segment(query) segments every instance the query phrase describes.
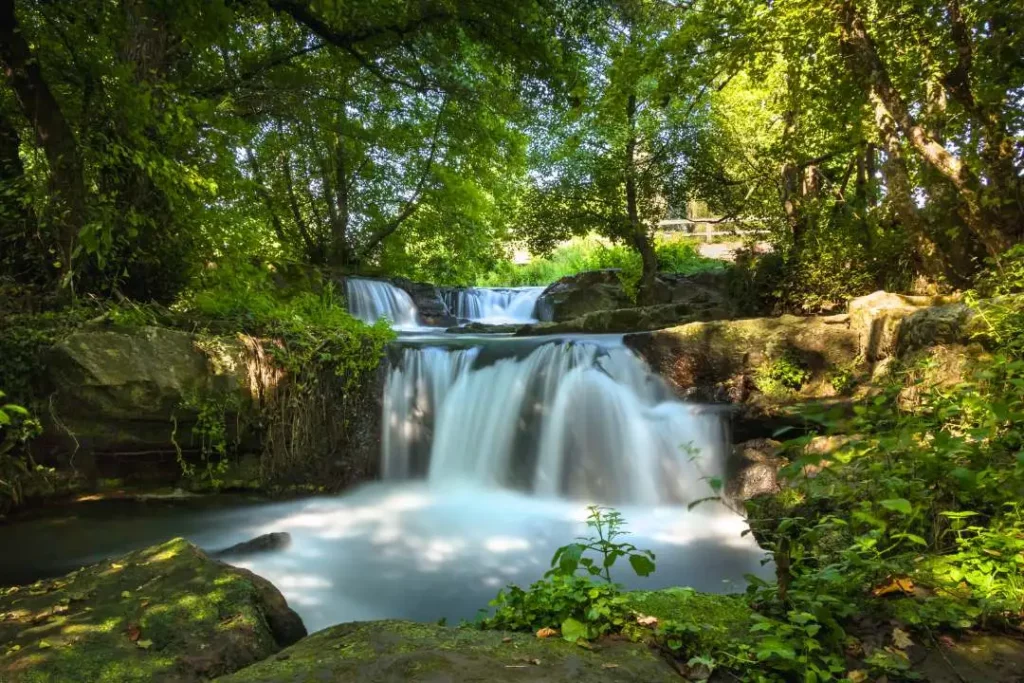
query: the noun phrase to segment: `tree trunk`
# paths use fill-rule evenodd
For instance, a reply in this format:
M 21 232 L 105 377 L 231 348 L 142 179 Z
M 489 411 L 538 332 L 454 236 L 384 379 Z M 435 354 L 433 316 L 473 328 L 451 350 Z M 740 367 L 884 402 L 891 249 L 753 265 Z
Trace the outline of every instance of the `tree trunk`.
M 636 159 L 637 136 L 636 125 L 637 102 L 634 92 L 627 97 L 627 118 L 629 130 L 629 136 L 626 143 L 626 167 L 625 177 L 626 207 L 629 226 L 630 242 L 640 255 L 642 263 L 642 272 L 636 295 L 636 303 L 641 306 L 654 304 L 657 270 L 657 261 L 653 242 L 639 213 Z
M 834 4 L 840 19 L 840 41 L 853 74 L 868 95 L 873 96 L 906 137 L 923 161 L 935 169 L 955 187 L 964 207 L 964 220 L 971 231 L 991 255 L 998 256 L 1010 245 L 1011 241 L 999 218 L 985 208 L 982 195 L 983 187 L 978 175 L 958 157 L 950 152 L 936 140 L 915 120 L 906 104 L 892 82 L 875 46 L 854 6 L 853 0 L 837 0 Z
M 81 228 L 85 223 L 86 190 L 82 163 L 74 134 L 44 78 L 37 58 L 32 53 L 17 19 L 13 0 L 0 0 L 0 63 L 22 111 L 33 127 L 38 143 L 43 150 L 48 163 L 57 205 L 58 241 L 62 276 L 61 286 L 70 284 L 75 243 Z
M 914 202 L 910 178 L 895 125 L 878 99 L 873 97 L 876 120 L 886 154 L 885 162 L 883 166 L 888 192 L 889 200 L 900 223 L 910 236 L 922 272 L 925 276 L 934 281 L 946 276 L 953 276 L 940 250 L 928 233 L 927 227 Z

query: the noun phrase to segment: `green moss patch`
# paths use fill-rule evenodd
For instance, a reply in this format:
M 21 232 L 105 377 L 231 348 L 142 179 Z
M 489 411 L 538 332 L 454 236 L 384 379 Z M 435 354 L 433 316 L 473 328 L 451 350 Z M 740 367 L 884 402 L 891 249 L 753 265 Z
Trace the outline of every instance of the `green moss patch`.
M 80 681 L 119 683 L 127 681 L 198 681 L 233 671 L 267 656 L 304 634 L 299 618 L 288 609 L 278 591 L 261 578 L 210 559 L 188 541 L 178 539 L 73 572 L 63 577 L 20 587 L 0 589 L 0 680 L 12 683 Z
M 293 681 L 318 681 L 376 683 L 415 681 L 447 681 L 501 683 L 508 681 L 542 681 L 552 683 L 642 681 L 651 683 L 679 681 L 678 673 L 654 651 L 643 645 L 612 639 L 595 643 L 591 651 L 557 638 L 538 639 L 534 635 L 452 628 L 400 621 L 381 621 L 343 624 L 313 634 L 275 656 L 219 680 L 234 683 Z

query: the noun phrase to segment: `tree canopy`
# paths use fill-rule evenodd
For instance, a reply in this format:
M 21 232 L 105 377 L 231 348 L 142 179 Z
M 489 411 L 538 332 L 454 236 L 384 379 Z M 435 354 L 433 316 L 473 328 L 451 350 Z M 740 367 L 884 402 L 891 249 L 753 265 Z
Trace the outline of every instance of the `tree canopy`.
M 202 264 L 227 258 L 285 259 L 352 272 L 386 272 L 450 282 L 472 282 L 519 243 L 541 253 L 569 236 L 596 232 L 639 252 L 644 268 L 637 296 L 648 301 L 657 264 L 652 243 L 661 219 L 685 217 L 696 202 L 726 226 L 769 231 L 779 291 L 789 292 L 797 279 L 826 298 L 880 286 L 907 286 L 917 274 L 948 288 L 966 283 L 984 257 L 996 257 L 1023 237 L 1024 19 L 1013 3 L 972 0 L 530 0 L 526 2 L 367 0 L 89 0 L 62 4 L 43 0 L 0 0 L 0 241 L 4 276 L 68 295 L 117 293 L 138 299 L 171 300 Z

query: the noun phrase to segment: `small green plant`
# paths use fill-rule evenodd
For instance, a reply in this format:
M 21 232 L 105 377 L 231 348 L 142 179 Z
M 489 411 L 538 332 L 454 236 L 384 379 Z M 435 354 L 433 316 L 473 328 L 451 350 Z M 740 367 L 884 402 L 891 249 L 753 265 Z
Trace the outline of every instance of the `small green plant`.
M 833 370 L 829 377 L 830 384 L 838 395 L 846 395 L 852 392 L 857 383 L 857 368 L 856 363 L 841 364 Z
M 630 617 L 627 603 L 619 585 L 612 582 L 611 569 L 619 558 L 626 557 L 637 576 L 647 576 L 655 570 L 654 553 L 617 540 L 625 534 L 623 518 L 617 511 L 599 506 L 590 506 L 587 524 L 596 534 L 559 548 L 552 557 L 551 566 L 544 579 L 531 585 L 528 590 L 512 585 L 501 591 L 490 604 L 495 610 L 494 616 L 481 620 L 481 627 L 490 629 L 533 630 L 548 627 L 559 628 L 563 638 L 570 641 L 591 640 L 605 634 L 621 631 Z M 582 567 L 585 574 L 577 574 Z
M 191 432 L 193 440 L 199 438 L 198 448 L 203 465 L 202 475 L 208 485 L 218 488 L 223 484 L 221 478 L 228 469 L 228 434 L 226 417 L 229 412 L 238 412 L 239 401 L 236 397 L 218 396 L 207 396 L 193 393 L 187 395 L 179 405 L 179 408 L 196 416 Z M 195 466 L 186 460 L 176 438 L 178 426 L 177 416 L 172 417 L 174 424 L 172 438 L 177 450 L 178 463 L 184 476 L 191 478 L 197 476 Z
M 787 352 L 779 357 L 766 361 L 755 369 L 755 383 L 758 389 L 767 396 L 774 398 L 783 398 L 800 389 L 810 379 L 810 373 L 791 352 Z
M 619 558 L 626 557 L 637 576 L 646 577 L 655 571 L 655 554 L 648 550 L 640 550 L 633 544 L 616 541 L 626 534 L 624 519 L 618 511 L 598 505 L 588 506 L 589 514 L 586 522 L 596 535 L 580 538 L 575 542 L 559 548 L 555 553 L 551 562 L 552 569 L 547 572 L 546 576 L 558 575 L 573 576 L 581 567 L 590 576 L 598 577 L 611 584 L 611 570 Z M 596 557 L 585 556 L 588 552 L 593 553 Z

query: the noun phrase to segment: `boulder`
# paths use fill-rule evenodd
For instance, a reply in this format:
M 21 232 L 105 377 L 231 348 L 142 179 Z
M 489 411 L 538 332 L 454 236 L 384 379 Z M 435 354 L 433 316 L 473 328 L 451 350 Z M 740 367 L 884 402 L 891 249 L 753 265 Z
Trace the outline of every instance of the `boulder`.
M 761 364 L 789 354 L 811 374 L 798 395 L 802 397 L 829 396 L 835 393 L 827 380 L 828 369 L 856 360 L 859 350 L 857 333 L 849 328 L 847 315 L 805 318 L 792 316 L 692 323 L 657 331 L 626 335 L 625 343 L 647 361 L 680 396 L 702 401 L 741 403 L 751 398 L 750 377 Z
M 184 539 L 178 539 L 28 586 L 0 589 L 0 644 L 5 656 L 0 657 L 0 680 L 11 683 L 38 681 L 197 682 L 230 673 L 269 656 L 307 635 L 300 618 L 290 609 L 282 595 L 270 583 L 252 573 L 214 561 Z
M 572 319 L 594 311 L 626 308 L 632 305 L 632 301 L 623 288 L 617 268 L 604 270 L 588 271 L 564 277 L 547 287 L 537 301 L 536 314 L 539 320 L 546 322 L 560 322 Z
M 188 444 L 188 431 L 196 423 L 197 411 L 187 406 L 198 398 L 222 404 L 235 413 L 251 405 L 246 345 L 237 337 L 204 338 L 182 331 L 159 327 L 142 327 L 130 329 L 101 328 L 78 331 L 51 349 L 45 359 L 48 378 L 52 387 L 49 431 L 54 438 L 74 439 L 76 450 L 88 452 L 132 452 L 163 451 L 174 453 L 172 433 L 177 418 L 177 441 Z
M 677 683 L 680 675 L 660 654 L 645 645 L 611 639 L 596 644 L 591 651 L 557 638 L 538 639 L 534 634 L 508 633 L 399 621 L 378 621 L 342 624 L 315 633 L 279 654 L 219 680 L 225 683 L 277 683 L 283 681 L 331 681 L 336 683 L 449 682 L 477 681 L 490 683 L 586 681 L 594 683 L 631 682 L 635 681 Z
M 938 296 L 916 296 L 877 291 L 872 294 L 853 299 L 849 304 L 850 327 L 857 333 L 860 353 L 867 361 L 874 362 L 896 354 L 903 319 L 932 307 L 944 307 L 956 303 L 957 312 L 947 311 L 942 317 L 952 315 L 957 318 L 965 313 L 953 298 Z M 930 345 L 934 342 L 928 340 L 922 330 L 915 338 L 926 345 Z
M 271 532 L 231 546 L 222 550 L 211 553 L 214 558 L 234 557 L 258 553 L 275 551 L 284 549 L 290 546 L 292 539 L 288 532 Z
M 728 464 L 725 491 L 726 497 L 734 501 L 746 501 L 758 496 L 778 493 L 781 489 L 778 479 L 778 470 L 787 462 L 777 454 L 782 443 L 771 439 L 761 438 L 734 445 Z
M 408 293 L 416 306 L 420 321 L 423 325 L 439 327 L 446 327 L 455 325 L 459 322 L 449 311 L 443 298 L 441 289 L 433 284 L 414 282 L 406 278 L 390 278 L 391 283 Z

